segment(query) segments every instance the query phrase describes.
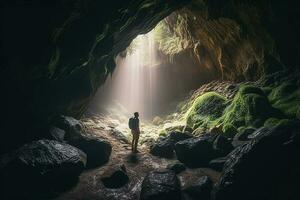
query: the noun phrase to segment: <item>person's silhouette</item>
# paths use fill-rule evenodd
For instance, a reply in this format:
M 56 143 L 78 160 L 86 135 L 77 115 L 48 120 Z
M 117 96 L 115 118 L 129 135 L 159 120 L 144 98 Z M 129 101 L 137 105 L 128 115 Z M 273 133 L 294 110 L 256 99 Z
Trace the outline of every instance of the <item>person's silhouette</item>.
M 132 152 L 136 153 L 137 151 L 137 147 L 140 133 L 139 122 L 139 113 L 137 112 L 135 112 L 133 117 L 129 119 L 129 128 L 131 129 L 132 137 Z

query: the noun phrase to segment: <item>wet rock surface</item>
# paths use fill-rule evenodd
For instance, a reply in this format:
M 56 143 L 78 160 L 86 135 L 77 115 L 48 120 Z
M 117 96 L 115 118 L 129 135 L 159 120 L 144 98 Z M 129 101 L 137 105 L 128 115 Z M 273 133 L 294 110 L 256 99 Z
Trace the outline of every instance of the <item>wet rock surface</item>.
M 111 144 L 107 141 L 101 138 L 98 138 L 89 136 L 85 136 L 81 135 L 78 139 L 73 139 L 68 143 L 80 149 L 87 154 L 87 167 L 91 168 L 94 167 L 102 165 L 108 161 L 111 154 L 112 149 Z
M 248 141 L 249 141 L 249 140 L 248 136 L 252 134 L 254 131 L 255 133 L 255 129 L 253 128 L 248 128 L 236 134 L 233 139 L 232 144 L 235 148 L 236 147 L 245 143 Z
M 192 134 L 173 131 L 172 133 L 171 131 L 167 137 L 159 138 L 150 149 L 150 153 L 156 156 L 167 158 L 172 158 L 174 155 L 174 151 L 175 143 L 180 141 L 188 139 L 194 136 L 190 135 Z
M 25 145 L 16 151 L 8 155 L 4 156 L 1 160 L 1 181 L 2 189 L 1 193 L 4 199 L 25 198 L 45 198 L 54 195 L 56 192 L 61 191 L 76 183 L 78 177 L 84 170 L 86 162 L 86 155 L 80 150 L 70 145 L 51 140 L 39 140 Z
M 129 178 L 126 171 L 125 165 L 123 165 L 118 169 L 115 170 L 117 171 L 113 171 L 108 177 L 104 177 L 101 179 L 105 187 L 110 188 L 119 188 L 125 185 L 129 180 Z
M 227 157 L 220 157 L 222 158 L 218 158 L 214 159 L 209 162 L 209 166 L 210 168 L 215 170 L 218 171 L 222 171 L 223 169 L 223 167 L 227 159 Z
M 109 121 L 105 122 L 100 119 L 102 122 L 95 118 L 87 118 L 82 120 L 86 128 L 88 133 L 93 134 L 94 137 L 102 137 L 106 140 L 109 140 L 112 145 L 112 152 L 109 161 L 104 165 L 100 167 L 96 167 L 85 171 L 80 175 L 78 184 L 69 190 L 59 195 L 55 200 L 80 200 L 84 199 L 109 200 L 135 200 L 140 198 L 141 186 L 144 179 L 149 172 L 165 170 L 169 164 L 173 164 L 178 161 L 175 158 L 171 159 L 160 158 L 149 153 L 149 146 L 139 145 L 139 153 L 135 154 L 132 153 L 130 145 L 125 144 L 112 134 L 110 133 L 111 129 L 107 129 L 103 124 L 109 124 Z M 199 177 L 207 175 L 211 177 L 214 183 L 218 180 L 220 173 L 213 170 L 205 168 L 196 168 L 194 169 L 187 169 L 178 174 L 177 176 L 180 180 L 183 186 L 190 184 L 196 181 L 198 176 Z M 123 186 L 119 188 L 108 188 L 103 184 L 102 177 L 109 177 L 118 170 L 121 163 L 126 166 L 126 171 L 129 181 Z
M 175 150 L 178 160 L 185 164 L 189 167 L 203 167 L 208 166 L 209 162 L 213 159 L 218 157 L 220 154 L 219 150 L 214 149 L 212 144 L 213 142 L 213 137 L 207 136 L 202 136 L 204 137 L 200 137 L 192 138 L 176 143 L 175 148 Z
M 197 199 L 210 200 L 212 187 L 213 187 L 213 183 L 210 177 L 208 176 L 201 176 L 197 181 L 190 185 L 189 185 L 182 189 L 184 200 L 195 200 Z
M 155 200 L 153 199 L 162 200 L 171 200 L 169 199 L 180 200 L 181 198 L 181 193 L 180 182 L 178 178 L 176 176 L 175 172 L 174 172 L 170 170 L 165 170 L 167 171 L 152 171 L 148 174 L 147 175 L 143 181 L 141 190 L 140 199 L 143 200 Z
M 112 148 L 110 143 L 106 140 L 100 137 L 95 137 L 90 134 L 88 135 L 83 128 L 83 124 L 78 120 L 72 117 L 66 116 L 61 116 L 56 120 L 56 125 L 65 131 L 65 135 L 64 139 L 67 143 L 80 149 L 87 155 L 87 167 L 90 168 L 102 165 L 108 161 L 111 153 Z M 57 131 L 59 129 L 56 129 L 56 133 Z
M 259 129 L 255 134 L 255 138 L 248 143 L 240 146 L 230 153 L 224 167 L 220 180 L 214 189 L 213 198 L 217 200 L 230 199 L 236 200 L 241 199 L 249 200 L 254 199 L 299 199 L 300 195 L 296 185 L 300 176 L 299 166 L 300 162 L 298 154 L 299 150 L 300 127 L 298 122 L 293 122 L 291 123 L 270 128 Z
M 174 162 L 176 163 L 169 164 L 167 167 L 167 169 L 171 170 L 175 172 L 175 174 L 178 174 L 186 169 L 185 165 L 184 164 L 179 162 Z

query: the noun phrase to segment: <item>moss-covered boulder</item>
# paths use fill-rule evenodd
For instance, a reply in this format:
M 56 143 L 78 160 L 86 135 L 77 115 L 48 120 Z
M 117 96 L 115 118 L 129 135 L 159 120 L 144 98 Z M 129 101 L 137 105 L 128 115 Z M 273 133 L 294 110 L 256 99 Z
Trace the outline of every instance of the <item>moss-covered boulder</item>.
M 212 127 L 216 125 L 218 119 L 221 117 L 224 110 L 226 106 L 227 101 L 225 97 L 217 93 L 213 92 L 209 92 L 200 96 L 196 99 L 195 100 L 191 108 L 188 110 L 186 118 L 187 125 L 194 128 L 194 129 L 200 127 L 207 129 Z
M 264 124 L 265 120 L 273 116 L 278 116 L 281 114 L 277 110 L 272 107 L 268 99 L 264 93 L 261 89 L 257 87 L 244 85 L 239 90 L 232 102 L 224 111 L 224 115 L 223 115 L 221 120 L 223 124 L 223 128 L 224 134 L 228 136 L 232 136 L 237 133 L 237 130 L 239 127 L 246 126 L 260 127 Z
M 295 83 L 288 81 L 286 81 L 274 88 L 272 90 L 268 97 L 273 106 L 281 111 L 289 118 L 296 118 L 300 119 L 300 87 Z

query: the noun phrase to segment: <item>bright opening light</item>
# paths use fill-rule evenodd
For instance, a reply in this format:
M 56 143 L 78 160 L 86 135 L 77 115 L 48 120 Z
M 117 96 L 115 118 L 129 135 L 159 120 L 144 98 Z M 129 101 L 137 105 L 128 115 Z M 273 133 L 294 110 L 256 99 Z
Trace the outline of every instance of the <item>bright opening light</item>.
M 116 70 L 113 74 L 111 82 L 108 84 L 112 84 L 112 99 L 120 104 L 127 109 L 129 113 L 133 113 L 137 110 L 142 118 L 148 118 L 153 117 L 153 111 L 154 101 L 157 96 L 157 72 L 155 68 L 160 64 L 157 54 L 157 46 L 154 39 L 154 30 L 144 35 L 140 35 L 133 40 L 125 57 L 118 56 L 116 60 L 117 65 Z

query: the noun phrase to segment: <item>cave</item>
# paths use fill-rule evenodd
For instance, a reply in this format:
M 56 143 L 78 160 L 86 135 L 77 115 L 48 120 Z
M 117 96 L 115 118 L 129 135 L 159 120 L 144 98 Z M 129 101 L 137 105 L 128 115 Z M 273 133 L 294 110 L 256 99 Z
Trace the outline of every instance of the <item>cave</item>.
M 300 74 L 299 66 L 300 46 L 300 4 L 296 1 L 244 0 L 83 0 L 6 0 L 1 3 L 1 94 L 0 185 L 0 199 L 107 200 L 194 200 L 198 199 L 211 200 L 287 200 L 300 200 L 299 184 L 300 174 Z

